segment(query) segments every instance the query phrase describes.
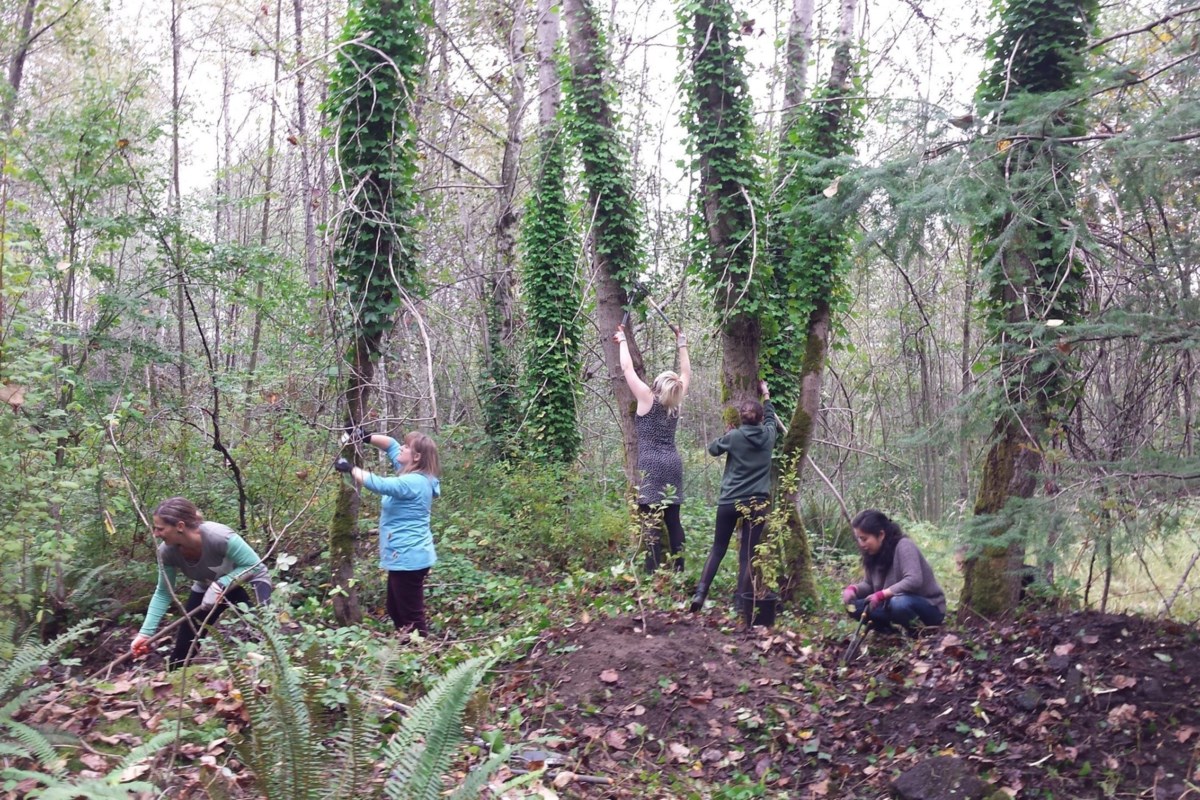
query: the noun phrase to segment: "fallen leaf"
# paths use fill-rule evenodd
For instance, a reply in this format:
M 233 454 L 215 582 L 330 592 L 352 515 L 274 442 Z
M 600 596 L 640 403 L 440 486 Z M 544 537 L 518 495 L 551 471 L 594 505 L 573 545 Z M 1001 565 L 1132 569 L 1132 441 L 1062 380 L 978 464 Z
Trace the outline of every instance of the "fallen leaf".
M 1099 637 L 1096 635 L 1086 635 L 1081 637 L 1081 641 L 1086 644 L 1091 645 L 1097 644 L 1099 641 Z M 1051 321 L 1047 321 L 1047 325 L 1049 325 Z
M 559 772 L 552 782 L 553 788 L 562 789 L 575 780 L 576 774 L 573 772 L 565 770 Z
M 1137 715 L 1137 709 L 1136 705 L 1130 704 L 1123 704 L 1110 710 L 1107 717 L 1109 725 L 1118 726 L 1126 724 L 1135 720 Z
M 824 779 L 809 786 L 808 789 L 811 797 L 827 797 L 829 780 L 828 779 Z
M 1175 737 L 1179 743 L 1183 744 L 1197 734 L 1196 728 L 1189 726 L 1184 726 L 1175 733 Z
M 689 760 L 691 749 L 683 744 L 673 742 L 668 744 L 668 751 L 673 759 L 681 763 Z
M 627 738 L 626 734 L 619 729 L 611 729 L 604 737 L 605 743 L 610 747 L 617 750 L 623 750 L 626 748 Z
M 1117 675 L 1112 678 L 1111 682 L 1116 689 L 1126 689 L 1131 688 L 1136 685 L 1138 681 L 1136 678 L 1122 675 Z
M 619 680 L 619 675 L 616 670 L 610 669 L 606 669 L 600 673 L 599 677 L 602 682 L 610 684 L 616 684 Z
M 1056 645 L 1053 649 L 1054 654 L 1060 656 L 1065 656 L 1070 654 L 1074 649 L 1074 643 L 1066 643 L 1064 644 Z
M 586 725 L 582 731 L 583 735 L 592 740 L 601 738 L 604 734 L 604 727 L 593 725 Z

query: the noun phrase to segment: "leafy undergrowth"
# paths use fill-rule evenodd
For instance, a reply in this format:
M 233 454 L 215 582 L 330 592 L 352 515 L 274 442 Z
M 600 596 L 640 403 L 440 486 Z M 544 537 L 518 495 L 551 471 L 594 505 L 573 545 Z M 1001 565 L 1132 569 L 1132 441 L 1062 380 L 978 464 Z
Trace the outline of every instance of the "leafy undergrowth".
M 840 664 L 850 628 L 793 619 L 774 629 L 737 629 L 724 618 L 665 613 L 597 619 L 547 634 L 520 667 L 522 676 L 498 702 L 523 709 L 526 739 L 543 743 L 529 758 L 550 768 L 545 780 L 565 797 L 707 797 L 890 798 L 890 781 L 922 760 L 943 754 L 960 757 L 995 790 L 1019 798 L 1200 798 L 1200 713 L 1196 701 L 1200 687 L 1200 636 L 1193 627 L 1132 617 L 1088 613 L 1032 618 L 994 627 L 929 629 L 917 641 L 869 635 L 864 650 L 847 667 Z

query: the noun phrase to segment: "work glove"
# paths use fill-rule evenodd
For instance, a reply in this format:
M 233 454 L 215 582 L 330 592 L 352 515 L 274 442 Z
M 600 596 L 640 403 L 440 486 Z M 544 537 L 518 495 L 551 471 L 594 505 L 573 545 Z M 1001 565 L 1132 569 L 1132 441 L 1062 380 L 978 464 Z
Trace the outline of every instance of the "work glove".
M 885 593 L 881 590 L 870 595 L 868 599 L 872 610 L 877 609 L 884 604 L 887 600 Z
M 624 325 L 619 326 L 614 334 L 613 339 L 616 343 L 620 344 L 626 342 L 626 336 L 624 330 Z
M 333 465 L 335 470 L 341 473 L 348 474 L 352 471 L 353 466 L 346 458 L 338 458 Z
M 225 589 L 218 582 L 214 581 L 208 586 L 200 606 L 201 610 L 209 610 L 216 606 L 221 599 Z
M 857 588 L 853 585 L 847 585 L 842 593 L 842 601 L 844 605 L 851 605 L 857 600 Z
M 143 635 L 139 633 L 132 642 L 130 648 L 131 653 L 136 657 L 140 657 L 148 654 L 150 650 L 150 637 Z

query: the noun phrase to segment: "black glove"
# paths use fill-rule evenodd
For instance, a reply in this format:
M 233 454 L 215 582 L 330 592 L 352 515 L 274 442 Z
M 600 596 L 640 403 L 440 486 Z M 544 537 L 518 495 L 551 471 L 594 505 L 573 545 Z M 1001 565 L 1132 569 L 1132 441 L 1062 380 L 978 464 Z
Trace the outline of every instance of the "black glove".
M 341 473 L 350 473 L 354 467 L 346 458 L 338 458 L 334 464 L 334 469 Z
M 352 440 L 356 442 L 369 443 L 371 438 L 374 434 L 360 426 L 355 426 L 350 433 Z

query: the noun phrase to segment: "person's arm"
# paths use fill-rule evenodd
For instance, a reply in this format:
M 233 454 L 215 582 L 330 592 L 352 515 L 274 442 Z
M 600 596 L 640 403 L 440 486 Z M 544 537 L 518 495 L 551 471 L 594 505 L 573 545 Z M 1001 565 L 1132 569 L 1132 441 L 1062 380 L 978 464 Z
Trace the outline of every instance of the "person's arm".
M 163 564 L 158 571 L 158 579 L 154 593 L 151 599 L 142 625 L 139 631 L 138 637 L 152 637 L 158 629 L 163 616 L 170 605 L 172 589 L 177 573 L 176 567 Z
M 637 402 L 637 412 L 639 416 L 646 414 L 652 408 L 654 399 L 652 391 L 636 373 L 629 350 L 623 325 L 618 327 L 613 339 L 618 343 L 620 363 L 624 377 Z
M 760 380 L 759 389 L 764 411 L 764 417 L 763 424 L 767 429 L 772 438 L 777 435 L 778 427 L 778 417 L 770 401 L 770 395 L 769 388 L 765 380 Z
M 706 451 L 713 456 L 721 456 L 729 451 L 730 444 L 729 439 L 733 431 L 725 435 L 716 439 L 709 444 Z
M 247 571 L 259 566 L 262 562 L 258 555 L 244 540 L 240 535 L 235 533 L 229 538 L 227 547 L 226 556 L 233 564 L 233 570 L 216 580 L 222 587 L 227 588 L 240 576 Z
M 686 337 L 683 333 L 681 327 L 677 326 L 675 327 L 677 350 L 679 355 L 680 377 L 683 387 L 684 395 L 688 391 L 692 374 L 690 363 L 690 356 Z
M 362 474 L 362 487 L 382 495 L 387 495 L 399 499 L 410 499 L 420 496 L 421 485 L 416 479 L 426 480 L 423 475 L 416 473 L 407 473 L 399 476 L 389 477 L 380 476 L 365 470 L 355 469 Z

